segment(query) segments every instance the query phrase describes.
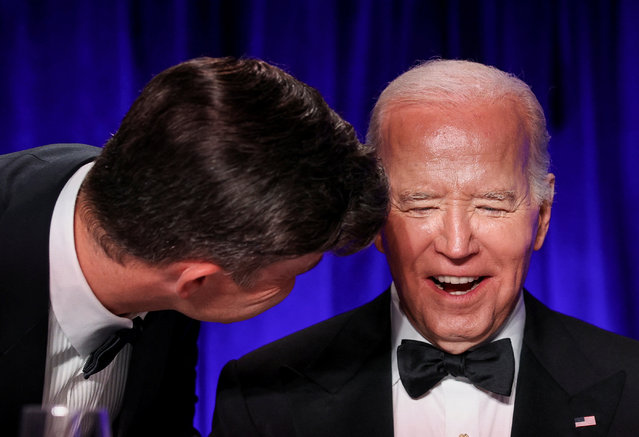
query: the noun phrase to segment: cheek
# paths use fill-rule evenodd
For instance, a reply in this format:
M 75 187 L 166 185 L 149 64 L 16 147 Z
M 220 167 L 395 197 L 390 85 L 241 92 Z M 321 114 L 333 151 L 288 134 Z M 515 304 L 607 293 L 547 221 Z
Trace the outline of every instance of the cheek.
M 479 224 L 475 227 L 475 235 L 485 250 L 497 261 L 505 268 L 518 270 L 526 265 L 532 251 L 536 233 L 536 222 L 527 215 L 523 216 L 495 220 L 489 219 L 478 220 Z
M 265 295 L 270 295 L 277 296 L 289 294 L 292 289 L 295 283 L 294 278 L 282 278 L 276 281 L 271 281 L 270 283 L 266 283 L 259 287 L 258 292 Z
M 293 276 L 280 285 L 280 290 L 278 294 L 285 297 L 286 296 L 293 290 L 296 281 L 296 277 L 294 276 Z
M 433 234 L 432 227 L 428 225 L 427 220 L 401 217 L 395 214 L 391 214 L 388 219 L 382 234 L 383 238 L 383 246 L 384 252 L 389 259 L 389 264 L 393 261 L 401 263 L 409 263 L 420 256 L 428 246 Z
M 287 296 L 293 289 L 296 281 L 296 276 L 288 276 L 286 277 L 281 277 L 274 280 L 269 283 L 265 283 L 261 288 L 260 293 L 266 296 L 271 296 L 275 300 L 280 300 Z

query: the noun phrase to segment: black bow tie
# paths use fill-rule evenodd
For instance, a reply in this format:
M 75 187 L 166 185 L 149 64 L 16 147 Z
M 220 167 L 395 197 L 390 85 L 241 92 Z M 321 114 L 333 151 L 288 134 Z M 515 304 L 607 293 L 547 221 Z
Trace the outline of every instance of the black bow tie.
M 93 352 L 90 355 L 83 369 L 84 378 L 87 379 L 92 375 L 99 372 L 108 366 L 124 346 L 128 343 L 132 343 L 138 338 L 142 331 L 143 320 L 139 317 L 133 318 L 133 328 L 127 328 L 121 329 L 113 334 Z
M 410 340 L 403 340 L 397 351 L 398 361 L 398 368 L 401 380 L 408 394 L 415 399 L 428 391 L 443 378 L 449 374 L 453 376 L 463 376 L 469 379 L 473 385 L 500 395 L 510 396 L 514 375 L 514 359 L 510 339 L 506 338 L 457 355 L 450 354 L 423 342 Z

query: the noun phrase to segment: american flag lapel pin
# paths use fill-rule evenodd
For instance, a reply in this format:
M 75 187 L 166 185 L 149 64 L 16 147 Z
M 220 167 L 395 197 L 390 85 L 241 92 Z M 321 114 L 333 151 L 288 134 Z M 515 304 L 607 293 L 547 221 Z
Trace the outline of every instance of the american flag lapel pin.
M 596 425 L 596 421 L 595 416 L 587 416 L 583 417 L 578 417 L 574 419 L 575 427 L 577 428 L 590 426 L 594 426 Z

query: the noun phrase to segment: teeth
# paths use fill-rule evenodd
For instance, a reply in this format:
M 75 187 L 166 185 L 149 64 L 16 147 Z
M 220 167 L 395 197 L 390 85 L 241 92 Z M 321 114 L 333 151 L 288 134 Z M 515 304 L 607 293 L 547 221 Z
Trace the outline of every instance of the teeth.
M 469 283 L 475 281 L 479 279 L 479 277 L 466 277 L 446 276 L 437 276 L 436 278 L 440 283 L 459 284 L 464 284 Z M 465 294 L 462 291 L 461 294 Z
M 462 296 L 468 293 L 476 288 L 479 284 L 478 279 L 479 281 L 480 277 L 463 277 L 443 275 L 441 276 L 436 276 L 434 279 L 436 280 L 435 285 L 442 290 L 446 290 L 444 289 L 445 284 L 455 285 L 459 285 L 468 284 L 475 282 L 469 290 L 463 290 L 447 291 L 451 295 L 458 296 Z

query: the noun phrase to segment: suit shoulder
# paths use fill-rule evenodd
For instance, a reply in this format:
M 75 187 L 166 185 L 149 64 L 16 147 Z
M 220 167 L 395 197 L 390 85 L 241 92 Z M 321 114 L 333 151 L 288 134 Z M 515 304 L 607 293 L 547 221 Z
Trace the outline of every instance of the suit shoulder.
M 101 148 L 80 144 L 53 144 L 11 153 L 0 156 L 0 180 L 2 184 L 3 191 L 9 191 L 9 185 L 19 187 L 23 184 L 33 184 L 34 179 L 43 174 L 48 179 L 54 176 L 69 172 L 94 159 L 100 152 Z
M 338 315 L 293 333 L 250 352 L 239 359 L 237 364 L 239 369 L 250 373 L 255 371 L 262 372 L 266 369 L 277 368 L 283 364 L 298 368 L 311 363 L 324 352 L 327 347 L 332 344 L 334 339 L 347 331 L 360 326 L 360 320 L 374 320 L 382 318 L 382 312 L 389 312 L 389 294 L 385 292 L 370 302 L 354 309 Z
M 34 196 L 37 204 L 42 205 L 42 195 L 50 199 L 58 194 L 60 188 L 78 167 L 92 160 L 99 154 L 102 149 L 82 144 L 53 144 L 46 146 L 0 155 L 0 213 L 9 207 L 12 198 L 18 196 L 22 200 Z
M 565 332 L 569 336 L 569 340 L 577 346 L 588 356 L 597 361 L 612 363 L 619 367 L 639 366 L 639 341 L 604 329 L 574 317 L 550 309 L 529 294 L 526 299 L 526 306 L 535 312 L 535 323 L 545 325 L 545 327 L 559 325 L 564 329 L 553 329 L 549 331 L 556 335 L 561 332 Z
M 616 356 L 620 359 L 624 360 L 633 357 L 635 361 L 639 364 L 639 341 L 604 329 L 574 317 L 556 312 L 555 313 L 575 339 L 579 339 L 584 348 L 591 349 L 593 353 L 601 354 L 603 350 L 609 356 Z
M 50 163 L 72 159 L 76 160 L 84 157 L 89 158 L 97 156 L 101 150 L 100 148 L 84 144 L 74 143 L 61 143 L 57 144 L 52 144 L 18 151 L 0 156 L 0 162 L 9 162 L 25 158 L 31 158 Z

